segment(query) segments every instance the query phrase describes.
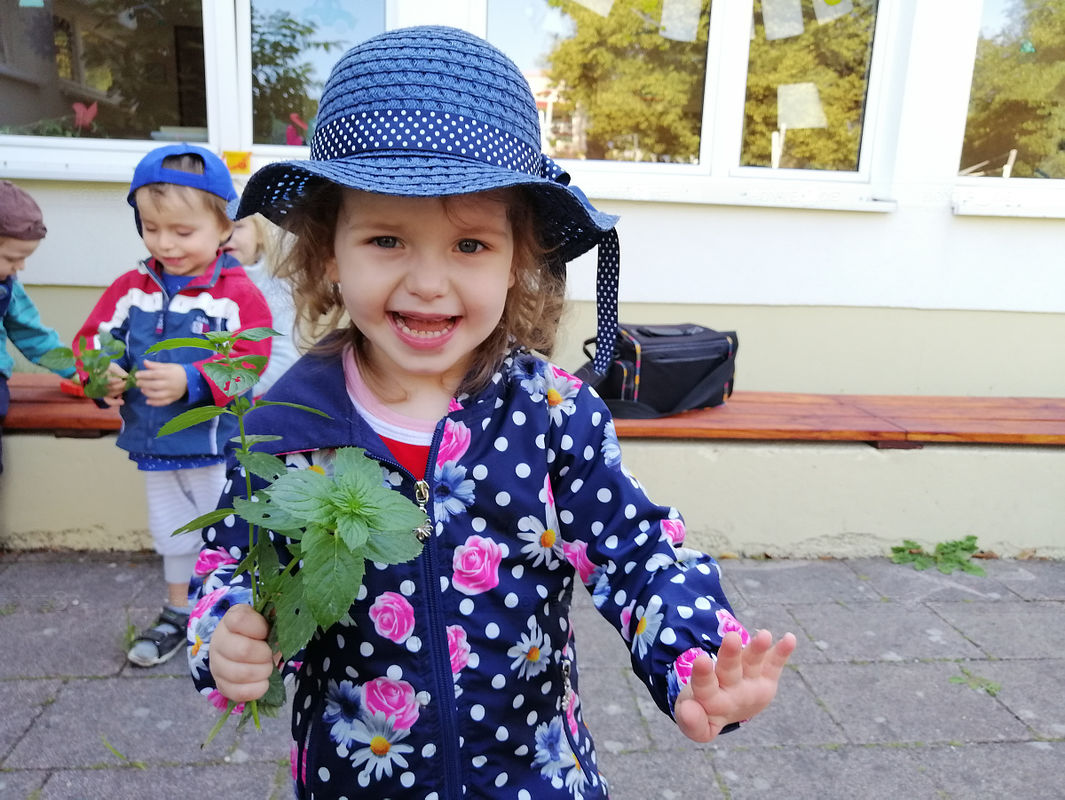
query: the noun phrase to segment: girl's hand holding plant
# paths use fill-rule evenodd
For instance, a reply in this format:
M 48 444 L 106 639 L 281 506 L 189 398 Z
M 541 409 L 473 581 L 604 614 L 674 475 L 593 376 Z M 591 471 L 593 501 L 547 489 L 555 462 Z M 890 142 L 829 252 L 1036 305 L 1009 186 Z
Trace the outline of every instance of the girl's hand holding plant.
M 277 654 L 273 653 L 267 641 L 271 629 L 266 619 L 247 605 L 242 604 L 231 607 L 222 618 L 212 637 L 211 648 L 211 671 L 220 693 L 230 700 L 238 703 L 257 700 L 263 697 L 270 687 L 270 679 L 276 668 Z
M 188 379 L 184 364 L 150 361 L 145 358 L 142 369 L 137 374 L 136 384 L 146 398 L 148 406 L 166 406 L 182 398 L 188 389 Z

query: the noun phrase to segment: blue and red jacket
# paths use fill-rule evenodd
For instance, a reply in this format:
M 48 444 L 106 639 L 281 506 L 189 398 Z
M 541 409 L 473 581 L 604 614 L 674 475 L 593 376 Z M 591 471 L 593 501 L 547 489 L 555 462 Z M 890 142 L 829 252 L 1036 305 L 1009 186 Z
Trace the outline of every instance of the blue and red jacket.
M 204 338 L 207 331 L 230 331 L 271 326 L 271 315 L 263 295 L 232 256 L 221 253 L 201 276 L 196 276 L 172 297 L 167 293 L 159 267 L 151 257 L 115 280 L 102 296 L 75 337 L 72 345 L 77 354 L 83 336 L 90 347 L 100 347 L 99 334 L 105 330 L 125 345 L 125 354 L 114 362 L 129 372 L 132 365 L 140 370 L 149 347 L 169 338 Z M 224 407 L 232 400 L 203 371 L 203 364 L 220 357 L 205 349 L 190 347 L 164 350 L 146 356 L 153 361 L 194 365 L 196 376 L 202 375 L 208 389 L 204 398 L 190 380 L 190 390 L 182 399 L 163 407 L 150 406 L 136 387 L 127 390 L 120 411 L 124 423 L 116 444 L 133 454 L 164 456 L 224 455 L 228 440 L 238 432 L 234 416 L 226 414 L 157 439 L 157 431 L 172 418 L 192 408 L 213 404 Z M 240 341 L 233 347 L 232 356 L 270 355 L 270 339 L 258 342 Z
M 589 592 L 598 610 L 620 633 L 615 655 L 628 659 L 658 705 L 669 715 L 696 652 L 715 653 L 725 632 L 739 628 L 722 590 L 718 565 L 711 557 L 682 547 L 685 526 L 675 508 L 655 504 L 623 465 L 612 419 L 603 401 L 582 381 L 529 354 L 514 353 L 484 392 L 456 398 L 435 430 L 426 473 L 430 500 L 426 505 L 434 531 L 415 560 L 397 565 L 369 564 L 349 618 L 314 636 L 299 659 L 284 665 L 293 713 L 293 770 L 298 798 L 521 798 L 583 800 L 608 796 L 583 714 L 577 654 L 580 635 L 569 622 L 574 587 Z M 290 470 L 314 469 L 331 475 L 337 447 L 360 446 L 381 466 L 383 484 L 414 500 L 416 478 L 400 466 L 348 398 L 341 357 L 308 353 L 265 395 L 267 400 L 312 405 L 331 419 L 282 406 L 267 406 L 246 420 L 251 433 L 280 436 L 256 447 L 282 456 Z M 210 672 L 210 644 L 219 619 L 232 604 L 251 602 L 247 571 L 235 571 L 248 548 L 248 527 L 238 516 L 203 528 L 205 543 L 192 584 L 198 600 L 189 622 L 189 659 L 196 687 L 213 702 L 224 706 Z M 225 508 L 243 493 L 244 479 L 231 459 Z

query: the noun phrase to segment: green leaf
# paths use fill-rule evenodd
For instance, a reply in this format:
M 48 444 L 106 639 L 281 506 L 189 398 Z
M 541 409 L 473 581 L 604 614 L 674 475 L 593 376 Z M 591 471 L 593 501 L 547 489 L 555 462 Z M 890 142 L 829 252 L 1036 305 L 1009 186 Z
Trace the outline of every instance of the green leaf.
M 255 342 L 264 340 L 273 336 L 282 336 L 284 335 L 280 332 L 268 327 L 257 327 L 243 330 L 231 337 L 235 340 L 251 341 Z
M 371 536 L 364 552 L 367 559 L 376 562 L 390 564 L 396 564 L 411 561 L 421 553 L 423 546 L 411 530 L 404 532 L 398 531 L 378 532 Z
M 365 568 L 362 554 L 349 550 L 339 538 L 317 526 L 307 528 L 301 543 L 302 567 L 299 574 L 303 577 L 306 601 L 319 627 L 327 629 L 341 619 L 351 606 L 361 584 Z
M 69 347 L 59 346 L 49 350 L 40 357 L 37 363 L 44 367 L 53 370 L 61 371 L 75 367 L 75 360 L 73 350 Z
M 276 531 L 283 531 L 293 528 L 298 528 L 304 524 L 303 520 L 293 516 L 275 504 L 267 502 L 257 502 L 238 497 L 233 500 L 235 512 L 248 523 Z
M 318 626 L 307 604 L 303 572 L 285 577 L 284 587 L 272 594 L 273 614 L 267 614 L 268 619 L 272 618 L 272 622 L 276 631 L 277 643 L 283 657 L 288 661 L 304 648 L 313 636 Z
M 426 520 L 426 514 L 409 500 L 397 491 L 393 490 L 387 490 L 378 498 L 379 512 L 379 530 L 389 532 L 408 533 L 421 526 Z
M 158 430 L 157 437 L 168 435 L 215 418 L 224 413 L 230 413 L 226 408 L 215 406 L 203 406 L 190 409 L 172 418 Z
M 332 419 L 332 417 L 324 412 L 314 408 L 298 404 L 279 401 L 269 401 L 261 400 L 257 402 L 252 410 L 268 406 L 283 406 L 300 410 L 316 414 L 327 419 Z
M 247 435 L 242 440 L 239 436 L 231 438 L 230 441 L 239 444 L 243 443 L 248 449 L 257 444 L 280 440 L 284 437 L 277 435 L 260 434 L 262 435 Z
M 287 472 L 284 462 L 276 456 L 266 453 L 255 451 L 237 450 L 235 455 L 239 463 L 250 473 L 267 481 L 273 481 Z
M 234 397 L 253 387 L 260 379 L 259 373 L 254 370 L 230 364 L 220 360 L 218 361 L 208 361 L 203 364 L 203 372 L 227 397 Z
M 349 550 L 356 551 L 361 549 L 366 543 L 370 536 L 370 530 L 365 521 L 359 514 L 338 513 L 336 519 L 336 526 L 335 533 Z
M 206 339 L 187 337 L 176 337 L 157 342 L 147 349 L 146 353 L 150 354 L 166 350 L 190 347 L 214 351 L 217 349 Z
M 284 510 L 303 519 L 305 524 L 331 524 L 333 520 L 329 499 L 333 485 L 331 480 L 322 473 L 309 469 L 289 471 L 276 480 L 266 491 L 272 502 Z
M 202 515 L 187 523 L 182 527 L 174 531 L 171 535 L 174 536 L 193 531 L 199 530 L 222 520 L 237 512 L 232 508 L 217 508 Z

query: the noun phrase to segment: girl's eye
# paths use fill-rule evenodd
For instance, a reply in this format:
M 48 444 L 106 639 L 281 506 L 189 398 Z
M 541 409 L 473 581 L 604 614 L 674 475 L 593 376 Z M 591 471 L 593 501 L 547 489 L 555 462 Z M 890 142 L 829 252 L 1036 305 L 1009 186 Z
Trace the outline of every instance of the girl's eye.
M 483 244 L 476 240 L 469 239 L 459 240 L 457 247 L 460 252 L 472 254 L 478 252 L 483 248 Z
M 373 243 L 379 247 L 386 248 L 396 248 L 398 242 L 395 236 L 378 236 L 373 238 Z

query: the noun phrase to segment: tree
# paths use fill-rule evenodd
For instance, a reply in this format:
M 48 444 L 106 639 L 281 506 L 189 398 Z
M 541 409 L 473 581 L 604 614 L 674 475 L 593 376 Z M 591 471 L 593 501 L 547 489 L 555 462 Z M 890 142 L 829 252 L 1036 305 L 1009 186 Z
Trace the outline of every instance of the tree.
M 981 38 L 978 44 L 960 169 L 972 168 L 987 162 L 983 169 L 998 174 L 1012 148 L 1018 150 L 1011 174 L 1018 177 L 1065 178 L 1065 0 L 1016 0 L 1008 11 L 1013 24 L 992 38 Z
M 754 0 L 755 26 L 750 48 L 741 164 L 770 167 L 772 134 L 779 129 L 777 98 L 779 86 L 811 82 L 816 86 L 827 121 L 826 128 L 787 129 L 781 167 L 832 170 L 857 170 L 863 123 L 865 99 L 876 12 L 875 4 L 867 0 L 854 0 L 852 12 L 824 24 L 817 23 L 810 0 L 804 3 L 804 33 L 789 38 L 766 40 L 761 0 Z
M 574 0 L 549 0 L 549 4 L 571 17 L 575 24 L 575 35 L 559 42 L 547 58 L 551 79 L 558 88 L 561 99 L 584 121 L 586 142 L 585 155 L 591 159 L 615 158 L 691 162 L 698 159 L 706 62 L 709 0 L 704 0 L 695 42 L 673 41 L 661 36 L 659 21 L 662 11 L 662 0 L 615 0 L 608 16 L 599 15 Z

